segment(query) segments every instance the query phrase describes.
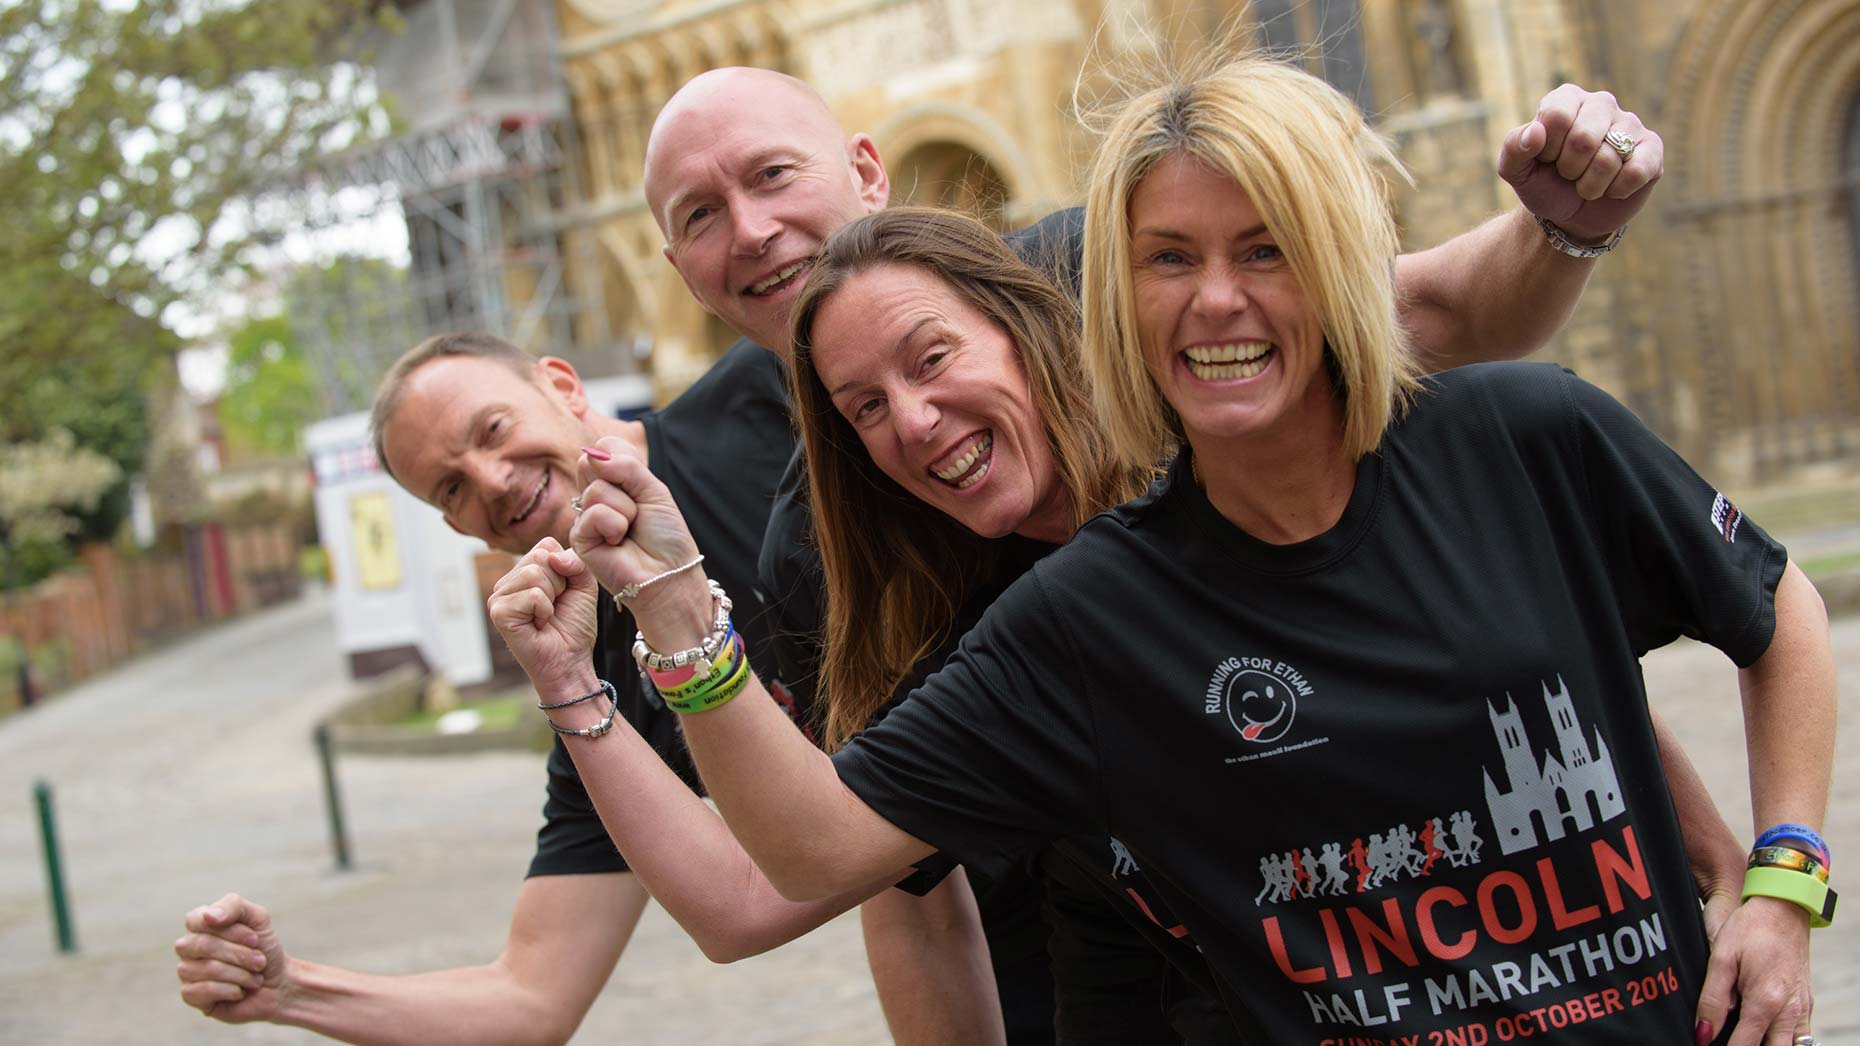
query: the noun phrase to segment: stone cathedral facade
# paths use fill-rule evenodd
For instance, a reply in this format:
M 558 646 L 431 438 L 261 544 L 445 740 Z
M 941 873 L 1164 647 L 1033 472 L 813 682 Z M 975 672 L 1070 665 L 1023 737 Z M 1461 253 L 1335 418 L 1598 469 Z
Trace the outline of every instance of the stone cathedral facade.
M 1408 246 L 1429 246 L 1512 203 L 1492 169 L 1501 137 L 1531 116 L 1537 99 L 1565 79 L 1611 90 L 1665 137 L 1667 172 L 1653 203 L 1602 267 L 1571 324 L 1547 354 L 1613 392 L 1712 477 L 1735 486 L 1850 472 L 1860 459 L 1860 45 L 1859 0 L 1116 0 L 557 0 L 563 55 L 602 248 L 600 273 L 615 328 L 638 336 L 663 396 L 682 388 L 730 338 L 694 304 L 660 254 L 660 238 L 639 192 L 646 129 L 668 95 L 697 71 L 732 63 L 775 67 L 813 82 L 848 128 L 871 133 L 891 170 L 895 201 L 965 207 L 1006 229 L 1080 200 L 1092 142 L 1073 117 L 1074 84 L 1087 55 L 1114 58 L 1151 35 L 1194 41 L 1242 18 L 1259 44 L 1291 54 L 1356 98 L 1395 142 L 1416 183 L 1397 197 Z

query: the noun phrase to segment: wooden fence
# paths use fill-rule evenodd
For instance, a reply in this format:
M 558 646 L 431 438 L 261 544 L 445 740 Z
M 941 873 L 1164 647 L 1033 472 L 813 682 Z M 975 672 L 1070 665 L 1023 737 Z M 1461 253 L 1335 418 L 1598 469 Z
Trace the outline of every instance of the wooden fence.
M 231 526 L 208 524 L 186 529 L 178 552 L 151 556 L 124 556 L 105 546 L 89 546 L 81 551 L 81 566 L 20 592 L 0 594 L 0 716 L 22 705 L 20 660 L 25 659 L 35 694 L 41 697 L 110 668 L 137 651 L 191 628 L 294 598 L 299 590 L 298 545 L 289 527 L 278 525 Z

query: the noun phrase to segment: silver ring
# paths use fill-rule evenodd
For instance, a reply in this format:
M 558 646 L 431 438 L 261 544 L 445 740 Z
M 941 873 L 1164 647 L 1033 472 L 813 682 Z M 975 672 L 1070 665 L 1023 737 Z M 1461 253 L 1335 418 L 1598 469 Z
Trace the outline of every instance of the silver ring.
M 571 498 L 570 506 L 576 514 L 581 513 L 583 509 L 581 495 L 578 494 Z
M 1794 1042 L 1794 1046 L 1821 1046 L 1820 1040 L 1811 1034 L 1803 1034 L 1795 1037 Z
M 1625 131 L 1619 129 L 1609 130 L 1605 136 L 1605 142 L 1615 150 L 1624 164 L 1630 160 L 1637 146 L 1637 141 Z

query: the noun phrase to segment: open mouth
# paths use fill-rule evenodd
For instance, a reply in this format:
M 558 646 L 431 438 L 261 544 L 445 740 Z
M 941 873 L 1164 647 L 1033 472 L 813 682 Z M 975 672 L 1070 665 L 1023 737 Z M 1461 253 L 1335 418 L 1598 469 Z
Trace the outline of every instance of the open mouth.
M 1193 346 L 1183 351 L 1182 356 L 1191 374 L 1199 380 L 1214 381 L 1251 378 L 1262 372 L 1277 352 L 1270 342 L 1247 341 L 1212 345 Z
M 530 498 L 518 514 L 511 518 L 508 527 L 514 527 L 519 525 L 527 519 L 541 502 L 550 484 L 550 475 L 546 470 Z
M 812 266 L 811 260 L 803 259 L 791 263 L 748 287 L 744 293 L 752 297 L 766 297 L 778 293 L 802 279 Z
M 928 470 L 938 481 L 956 489 L 967 489 L 982 479 L 990 469 L 992 461 L 992 432 L 984 431 L 972 436 L 946 458 L 940 467 L 934 467 Z

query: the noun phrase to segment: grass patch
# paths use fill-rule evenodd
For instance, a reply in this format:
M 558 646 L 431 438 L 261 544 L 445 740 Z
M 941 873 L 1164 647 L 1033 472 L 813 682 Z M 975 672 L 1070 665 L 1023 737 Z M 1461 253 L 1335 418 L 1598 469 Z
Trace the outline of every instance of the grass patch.
M 1803 560 L 1797 564 L 1803 572 L 1812 577 L 1825 575 L 1860 567 L 1860 549 L 1843 553 L 1839 553 Z
M 479 731 L 502 730 L 516 726 L 526 713 L 533 714 L 534 695 L 527 690 L 512 690 L 491 695 L 479 700 L 462 703 L 459 707 L 477 711 L 483 717 Z M 435 730 L 437 721 L 444 712 L 424 711 L 396 725 L 425 730 Z

